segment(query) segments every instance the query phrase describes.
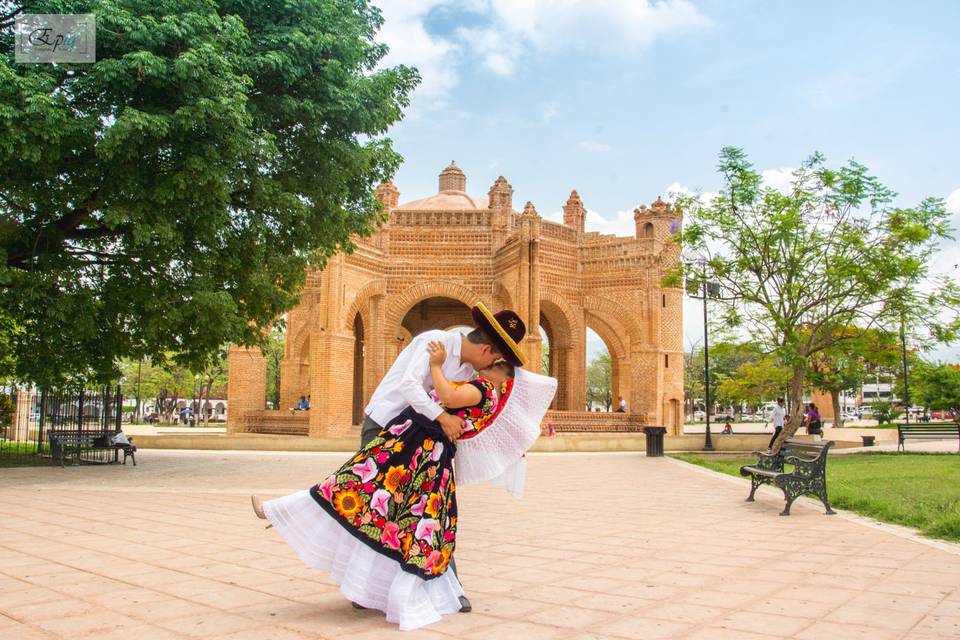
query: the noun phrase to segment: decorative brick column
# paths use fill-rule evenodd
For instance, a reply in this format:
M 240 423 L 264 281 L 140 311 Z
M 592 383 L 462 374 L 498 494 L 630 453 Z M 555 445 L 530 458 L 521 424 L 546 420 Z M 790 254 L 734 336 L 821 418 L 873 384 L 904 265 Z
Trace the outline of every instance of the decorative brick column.
M 227 433 L 240 433 L 244 431 L 244 416 L 249 411 L 262 411 L 265 407 L 266 385 L 266 362 L 259 347 L 248 348 L 232 346 L 228 353 L 228 390 L 229 404 L 227 420 Z
M 311 383 L 310 436 L 342 436 L 354 434 L 352 417 L 353 399 L 353 361 L 355 338 L 352 333 L 341 333 L 335 334 L 325 331 L 320 331 L 315 345 L 311 345 L 311 364 L 310 371 Z

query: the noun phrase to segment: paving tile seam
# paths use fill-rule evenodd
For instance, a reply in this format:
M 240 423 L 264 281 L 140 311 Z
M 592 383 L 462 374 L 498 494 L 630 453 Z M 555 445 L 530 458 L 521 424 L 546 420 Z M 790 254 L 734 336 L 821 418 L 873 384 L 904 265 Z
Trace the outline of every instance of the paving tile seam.
M 960 544 L 926 538 L 920 535 L 916 530 L 903 526 L 885 523 L 853 513 L 847 510 L 834 508 L 837 513 L 837 517 L 860 526 L 876 530 L 929 547 L 955 555 L 960 556 Z M 670 457 L 663 458 L 683 468 L 745 487 L 749 489 L 749 481 Z M 819 501 L 806 497 L 801 497 L 795 501 L 793 505 L 799 505 L 809 509 L 822 510 L 823 506 Z M 760 487 L 758 491 L 770 496 L 782 498 L 782 493 L 775 489 L 764 485 Z

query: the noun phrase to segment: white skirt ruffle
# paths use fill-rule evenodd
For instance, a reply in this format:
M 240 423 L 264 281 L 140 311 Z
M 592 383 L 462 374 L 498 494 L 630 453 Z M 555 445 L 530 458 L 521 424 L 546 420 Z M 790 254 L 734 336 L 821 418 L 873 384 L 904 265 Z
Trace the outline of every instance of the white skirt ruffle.
M 336 582 L 347 599 L 368 608 L 384 611 L 388 622 L 398 624 L 401 631 L 411 630 L 439 621 L 442 615 L 458 612 L 460 608 L 459 598 L 464 592 L 452 570 L 436 578 L 427 580 L 403 570 L 398 562 L 376 552 L 355 537 L 319 506 L 308 491 L 304 490 L 263 504 L 264 513 L 275 528 L 308 566 L 328 572 L 332 580 Z

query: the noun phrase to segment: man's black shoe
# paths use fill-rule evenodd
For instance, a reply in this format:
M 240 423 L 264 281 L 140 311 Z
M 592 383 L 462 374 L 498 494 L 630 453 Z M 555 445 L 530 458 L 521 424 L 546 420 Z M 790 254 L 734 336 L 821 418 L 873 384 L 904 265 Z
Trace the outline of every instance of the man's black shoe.
M 468 613 L 472 611 L 472 606 L 469 600 L 464 596 L 459 596 L 459 602 L 461 606 L 459 612 L 464 613 Z

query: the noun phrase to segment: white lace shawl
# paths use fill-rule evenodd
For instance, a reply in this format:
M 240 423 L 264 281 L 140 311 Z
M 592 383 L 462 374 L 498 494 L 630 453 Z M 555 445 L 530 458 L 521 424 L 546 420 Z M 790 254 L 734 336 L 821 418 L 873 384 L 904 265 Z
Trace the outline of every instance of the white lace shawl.
M 557 379 L 517 368 L 514 384 L 504 407 L 490 425 L 474 437 L 458 442 L 455 460 L 455 481 L 461 485 L 477 484 L 488 481 L 503 485 L 516 498 L 521 498 L 525 476 L 525 461 L 523 457 L 540 435 L 540 424 L 557 390 Z

